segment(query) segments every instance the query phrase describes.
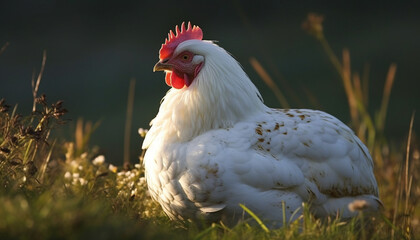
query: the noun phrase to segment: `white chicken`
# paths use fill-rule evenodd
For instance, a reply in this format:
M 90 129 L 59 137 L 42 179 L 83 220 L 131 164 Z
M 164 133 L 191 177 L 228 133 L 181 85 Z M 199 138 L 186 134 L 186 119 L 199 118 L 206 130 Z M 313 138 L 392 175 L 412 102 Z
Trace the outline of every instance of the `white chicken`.
M 243 204 L 262 219 L 279 227 L 283 221 L 284 214 L 289 222 L 299 216 L 303 202 L 309 203 L 310 209 L 316 217 L 335 216 L 338 212 L 344 219 L 356 214 L 348 209 L 348 205 L 355 200 L 364 200 L 370 210 L 375 211 L 381 207 L 377 185 L 373 172 L 373 163 L 367 148 L 347 126 L 329 114 L 319 111 L 303 109 L 272 109 L 264 105 L 259 92 L 238 63 L 229 53 L 211 41 L 202 40 L 202 29 L 189 23 L 187 29 L 183 23 L 180 31 L 177 25 L 175 35 L 171 30 L 160 51 L 160 60 L 154 67 L 154 71 L 165 71 L 167 84 L 172 87 L 163 99 L 158 113 L 151 123 L 151 127 L 144 140 L 143 148 L 147 150 L 144 161 L 147 184 L 152 197 L 159 202 L 166 214 L 172 219 L 189 220 L 223 221 L 228 224 L 235 224 L 246 215 L 239 204 Z M 284 203 L 285 214 L 281 211 Z

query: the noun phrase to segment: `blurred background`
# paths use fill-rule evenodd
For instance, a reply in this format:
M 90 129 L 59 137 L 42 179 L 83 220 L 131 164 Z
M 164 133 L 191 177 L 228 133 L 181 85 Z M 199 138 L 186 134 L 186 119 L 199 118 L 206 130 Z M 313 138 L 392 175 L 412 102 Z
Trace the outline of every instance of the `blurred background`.
M 268 106 L 281 107 L 275 96 L 263 82 L 250 63 L 250 58 L 255 57 L 279 86 L 293 108 L 317 108 L 334 115 L 347 124 L 350 120 L 347 101 L 341 80 L 318 41 L 303 31 L 301 25 L 308 13 L 315 12 L 324 15 L 324 33 L 336 55 L 341 58 L 342 48 L 348 48 L 351 55 L 352 71 L 362 73 L 367 65 L 369 69 L 369 106 L 373 112 L 380 104 L 385 80 L 390 63 L 397 63 L 397 73 L 391 95 L 385 133 L 387 137 L 396 141 L 405 141 L 412 112 L 420 107 L 419 87 L 420 25 L 419 4 L 415 1 L 324 1 L 242 1 L 238 0 L 216 1 L 104 1 L 0 1 L 0 47 L 9 42 L 8 46 L 0 56 L 0 98 L 5 98 L 10 105 L 19 104 L 19 113 L 28 114 L 32 107 L 31 79 L 34 72 L 38 73 L 41 66 L 43 50 L 48 55 L 39 93 L 46 93 L 49 103 L 64 99 L 64 106 L 70 111 L 65 117 L 71 121 L 58 132 L 69 140 L 73 138 L 77 119 L 101 123 L 92 136 L 92 143 L 99 146 L 107 161 L 121 165 L 123 161 L 124 131 L 129 83 L 132 78 L 136 79 L 134 109 L 132 124 L 130 161 L 136 163 L 140 154 L 142 138 L 137 133 L 138 128 L 148 128 L 148 123 L 157 113 L 160 101 L 169 87 L 165 84 L 163 72 L 153 73 L 152 68 L 158 60 L 158 52 L 169 30 L 185 21 L 190 21 L 203 29 L 204 39 L 217 40 L 218 44 L 234 55 L 260 90 Z

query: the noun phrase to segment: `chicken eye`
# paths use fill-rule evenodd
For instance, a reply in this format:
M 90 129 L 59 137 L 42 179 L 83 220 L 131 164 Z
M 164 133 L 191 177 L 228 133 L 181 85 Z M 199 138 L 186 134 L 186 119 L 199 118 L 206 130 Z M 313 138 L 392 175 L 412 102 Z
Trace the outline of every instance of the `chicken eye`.
M 183 59 L 186 60 L 190 59 L 189 58 L 189 56 L 187 55 L 183 55 Z

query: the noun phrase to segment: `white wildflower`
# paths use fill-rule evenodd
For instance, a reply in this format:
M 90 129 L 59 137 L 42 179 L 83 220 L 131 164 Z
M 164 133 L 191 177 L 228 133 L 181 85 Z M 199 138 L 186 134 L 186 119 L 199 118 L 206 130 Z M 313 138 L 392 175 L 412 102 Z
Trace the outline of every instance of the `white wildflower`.
M 19 201 L 21 209 L 25 210 L 29 208 L 29 205 L 26 199 L 22 197 L 18 197 L 17 200 Z
M 105 158 L 104 155 L 100 155 L 96 157 L 92 162 L 93 164 L 97 166 L 101 165 L 105 162 Z
M 80 174 L 78 173 L 73 173 L 73 177 L 74 179 L 78 179 L 80 176 Z
M 80 171 L 83 170 L 83 166 L 81 165 L 79 165 L 78 168 Z
M 87 157 L 88 153 L 86 152 L 82 153 L 82 155 L 81 153 L 80 158 L 85 159 Z
M 141 184 L 141 185 L 146 183 L 146 181 L 145 177 L 141 177 L 140 179 L 139 177 L 139 184 Z
M 148 131 L 148 129 L 139 128 L 138 131 L 139 135 L 144 138 L 146 135 Z
M 83 186 L 87 184 L 87 181 L 83 178 L 79 178 L 80 185 L 81 185 Z
M 117 167 L 112 164 L 109 164 L 109 168 L 108 169 L 112 172 L 116 173 L 117 171 Z M 117 174 L 120 176 L 120 173 Z
M 73 159 L 70 163 L 71 167 L 73 168 L 77 168 L 78 167 L 78 163 L 74 160 Z
M 138 169 L 142 168 L 141 167 L 141 165 L 139 164 L 135 164 L 134 167 Z
M 131 192 L 131 196 L 135 196 L 137 193 L 137 188 L 133 189 Z
M 64 175 L 65 180 L 66 179 L 70 179 L 72 176 L 72 174 L 71 173 L 67 171 Z

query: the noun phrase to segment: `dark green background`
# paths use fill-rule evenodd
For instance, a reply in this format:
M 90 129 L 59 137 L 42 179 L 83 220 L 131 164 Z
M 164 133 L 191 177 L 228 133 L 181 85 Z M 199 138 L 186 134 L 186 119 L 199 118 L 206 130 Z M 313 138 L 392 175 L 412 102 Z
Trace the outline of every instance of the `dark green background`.
M 233 54 L 263 94 L 266 104 L 273 107 L 280 106 L 273 94 L 263 83 L 249 64 L 249 57 L 256 57 L 280 85 L 293 107 L 306 108 L 319 108 L 336 116 L 345 122 L 349 121 L 348 109 L 344 92 L 339 78 L 319 44 L 301 29 L 301 23 L 309 12 L 318 12 L 325 16 L 324 31 L 335 52 L 340 56 L 343 46 L 350 49 L 352 60 L 352 70 L 361 72 L 365 63 L 370 63 L 370 100 L 371 112 L 379 106 L 386 74 L 390 63 L 395 62 L 398 66 L 396 80 L 391 97 L 386 132 L 389 138 L 400 140 L 406 135 L 412 110 L 419 109 L 419 75 L 420 9 L 416 1 L 241 1 L 237 0 L 221 1 L 38 1 L 0 1 L 0 46 L 9 41 L 10 45 L 0 57 L 0 98 L 5 97 L 10 105 L 19 103 L 20 113 L 29 114 L 32 103 L 30 80 L 34 69 L 40 69 L 43 49 L 47 50 L 47 63 L 40 90 L 52 101 L 62 99 L 69 110 L 70 126 L 62 128 L 61 133 L 69 137 L 78 117 L 95 122 L 101 120 L 101 124 L 93 136 L 93 143 L 99 145 L 109 161 L 122 164 L 123 137 L 129 79 L 137 79 L 133 121 L 131 161 L 135 162 L 140 152 L 141 141 L 137 133 L 137 128 L 146 127 L 157 112 L 160 100 L 168 89 L 162 73 L 152 73 L 152 67 L 158 59 L 158 51 L 169 30 L 183 21 L 190 21 L 203 29 L 205 39 L 218 40 L 218 44 Z M 310 104 L 304 89 L 308 90 L 319 100 L 319 105 Z M 286 92 L 287 84 L 301 100 L 293 101 L 291 92 Z

